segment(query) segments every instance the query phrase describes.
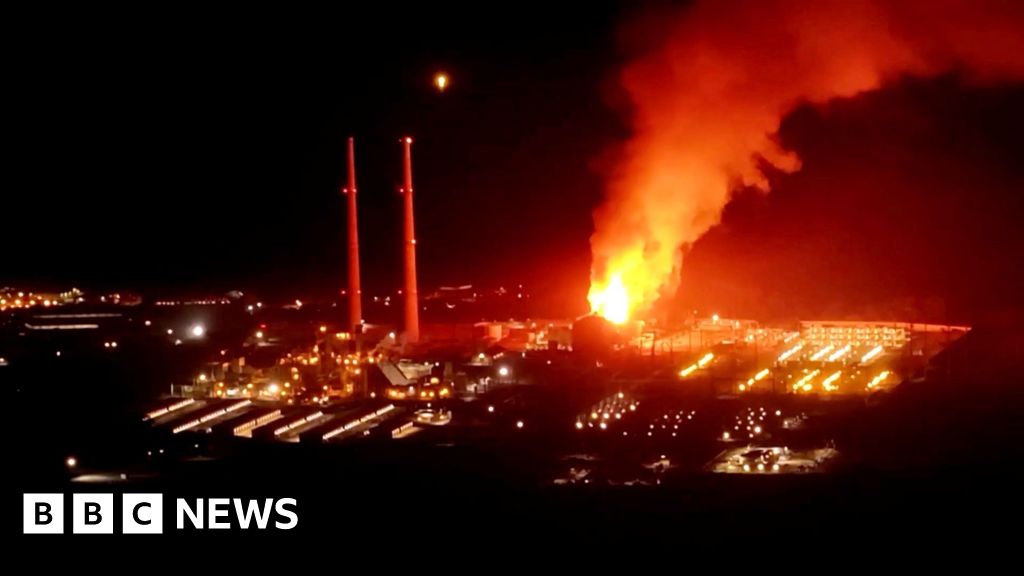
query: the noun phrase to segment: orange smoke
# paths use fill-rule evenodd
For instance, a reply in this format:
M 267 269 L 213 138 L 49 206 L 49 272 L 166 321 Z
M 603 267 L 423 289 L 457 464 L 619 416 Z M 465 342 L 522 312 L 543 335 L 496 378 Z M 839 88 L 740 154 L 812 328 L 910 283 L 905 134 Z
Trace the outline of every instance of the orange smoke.
M 655 48 L 626 66 L 619 78 L 630 102 L 631 135 L 607 184 L 606 200 L 594 213 L 595 231 L 591 239 L 593 259 L 589 299 L 593 311 L 617 323 L 647 311 L 659 296 L 676 292 L 686 248 L 717 223 L 736 186 L 751 186 L 767 191 L 768 185 L 758 165 L 764 161 L 787 173 L 798 169 L 801 161 L 793 151 L 782 149 L 774 137 L 785 115 L 802 103 L 818 104 L 876 89 L 886 81 L 902 75 L 930 76 L 955 71 L 982 83 L 1024 78 L 1024 3 L 1011 0 L 875 0 L 750 0 L 699 1 L 672 16 L 668 34 Z

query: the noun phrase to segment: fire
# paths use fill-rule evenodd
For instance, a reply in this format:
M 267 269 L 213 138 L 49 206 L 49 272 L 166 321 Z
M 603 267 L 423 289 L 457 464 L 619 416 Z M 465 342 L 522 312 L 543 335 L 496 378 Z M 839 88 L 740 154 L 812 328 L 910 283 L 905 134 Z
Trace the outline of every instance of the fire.
M 630 304 L 629 295 L 620 275 L 615 273 L 605 286 L 592 286 L 588 298 L 593 312 L 603 317 L 614 324 L 622 324 L 628 320 L 630 313 Z
M 737 186 L 769 191 L 762 167 L 768 165 L 782 173 L 798 170 L 801 158 L 776 137 L 783 119 L 799 104 L 820 105 L 878 89 L 886 81 L 903 75 L 934 76 L 960 69 L 976 82 L 1000 82 L 1024 78 L 1024 13 L 1014 1 L 958 0 L 935 1 L 791 2 L 780 0 L 693 1 L 677 12 L 657 16 L 665 28 L 660 41 L 627 65 L 618 76 L 628 105 L 631 138 L 615 151 L 615 164 L 607 169 L 606 200 L 594 213 L 590 301 L 594 311 L 615 322 L 647 311 L 661 295 L 672 295 L 678 287 L 686 249 L 718 223 Z
M 604 250 L 599 258 L 595 251 L 595 261 L 588 298 L 593 312 L 619 325 L 630 318 L 647 311 L 665 287 L 672 284 L 670 274 L 661 272 L 665 270 L 675 270 L 678 266 L 678 250 L 657 249 L 650 246 L 635 245 L 630 247 L 620 246 L 614 250 Z M 599 240 L 595 233 L 592 243 L 596 249 Z

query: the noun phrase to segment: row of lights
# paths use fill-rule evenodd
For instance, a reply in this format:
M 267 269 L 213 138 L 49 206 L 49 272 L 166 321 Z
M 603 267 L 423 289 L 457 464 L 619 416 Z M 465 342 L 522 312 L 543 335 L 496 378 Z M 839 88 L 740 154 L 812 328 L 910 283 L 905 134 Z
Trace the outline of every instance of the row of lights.
M 708 352 L 695 363 L 681 370 L 679 373 L 679 378 L 686 378 L 699 369 L 703 368 L 714 359 L 714 353 Z
M 322 435 L 322 440 L 327 441 L 343 433 L 353 429 L 385 414 L 395 409 L 394 404 L 389 404 L 381 408 L 349 422 L 340 427 L 330 431 Z

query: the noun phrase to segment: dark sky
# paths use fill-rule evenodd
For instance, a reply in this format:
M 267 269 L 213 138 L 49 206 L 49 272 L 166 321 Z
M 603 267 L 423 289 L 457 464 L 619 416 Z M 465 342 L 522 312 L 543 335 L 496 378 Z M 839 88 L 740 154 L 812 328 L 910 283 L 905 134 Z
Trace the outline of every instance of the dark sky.
M 785 146 L 800 151 L 804 168 L 791 175 L 775 175 L 772 194 L 742 193 L 727 207 L 722 224 L 696 243 L 687 261 L 679 303 L 706 309 L 718 306 L 735 314 L 781 317 L 825 317 L 850 316 L 972 322 L 1020 309 L 1024 285 L 1024 142 L 1020 139 L 1024 129 L 1024 86 L 977 87 L 954 75 L 931 80 L 903 79 L 873 93 L 815 108 L 804 106 L 785 119 L 780 136 Z
M 399 136 L 413 135 L 421 285 L 527 283 L 560 307 L 581 306 L 588 279 L 591 212 L 601 196 L 600 157 L 627 133 L 622 116 L 615 108 L 614 73 L 624 57 L 615 35 L 636 8 L 591 2 L 562 8 L 541 4 L 415 9 L 389 4 L 367 12 L 142 11 L 21 14 L 10 17 L 4 131 L 7 139 L 0 285 L 127 287 L 145 292 L 251 290 L 284 297 L 328 295 L 344 284 L 343 201 L 338 194 L 345 136 L 357 137 L 364 277 L 368 290 L 397 289 L 400 279 Z M 1024 290 L 1021 176 L 1024 89 L 967 87 L 954 75 L 930 81 L 904 81 L 872 95 L 796 112 L 786 119 L 780 138 L 800 153 L 805 168 L 794 175 L 777 176 L 772 195 L 744 194 L 727 209 L 724 224 L 693 246 L 677 308 L 694 306 L 750 315 L 889 313 L 902 306 L 967 319 L 1014 303 Z M 440 68 L 452 74 L 452 88 L 443 95 L 431 90 L 431 75 Z
M 32 280 L 163 290 L 178 287 L 224 290 L 237 287 L 287 295 L 330 294 L 344 283 L 344 203 L 337 190 L 344 168 L 344 137 L 356 136 L 364 276 L 369 289 L 397 288 L 400 282 L 400 135 L 413 135 L 421 284 L 462 283 L 553 285 L 575 282 L 578 300 L 586 290 L 590 213 L 600 194 L 600 180 L 589 166 L 620 122 L 600 94 L 614 56 L 614 24 L 621 9 L 596 2 L 585 11 L 523 5 L 409 9 L 395 4 L 367 12 L 293 13 L 209 12 L 145 13 L 131 23 L 94 13 L 52 19 L 52 14 L 25 21 L 32 31 L 17 50 L 15 100 L 7 119 L 16 142 L 17 197 L 3 233 L 3 242 L 24 245 L 0 270 L 0 284 Z M 451 74 L 452 86 L 444 95 L 432 90 L 431 77 L 440 68 Z

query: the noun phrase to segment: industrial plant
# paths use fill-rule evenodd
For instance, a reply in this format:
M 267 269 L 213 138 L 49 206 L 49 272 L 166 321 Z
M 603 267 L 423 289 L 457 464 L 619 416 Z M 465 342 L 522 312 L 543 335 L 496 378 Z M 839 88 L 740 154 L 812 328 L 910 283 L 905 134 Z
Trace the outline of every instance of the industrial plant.
M 527 6 L 463 6 L 344 7 L 341 14 L 290 22 L 277 7 L 263 20 L 251 8 L 111 17 L 97 23 L 11 20 L 34 31 L 13 54 L 13 169 L 26 172 L 5 197 L 0 288 L 0 412 L 10 437 L 3 462 L 23 511 L 10 528 L 47 548 L 32 563 L 63 555 L 103 572 L 107 561 L 142 569 L 162 560 L 283 559 L 299 570 L 416 562 L 416 571 L 449 571 L 452 559 L 471 558 L 478 572 L 518 557 L 547 561 L 543 546 L 580 557 L 646 559 L 637 543 L 661 546 L 652 557 L 668 568 L 705 558 L 751 569 L 808 564 L 815 549 L 836 560 L 914 541 L 1005 531 L 1019 515 L 1024 438 L 1024 287 L 1021 189 L 1024 121 L 1024 10 L 1000 0 L 800 2 L 696 1 Z M 122 557 L 151 533 L 160 550 L 136 565 Z M 39 534 L 60 534 L 90 546 L 89 554 L 57 554 L 61 540 Z M 104 538 L 118 549 L 109 557 L 97 551 Z M 703 543 L 721 544 L 730 554 L 715 556 Z

